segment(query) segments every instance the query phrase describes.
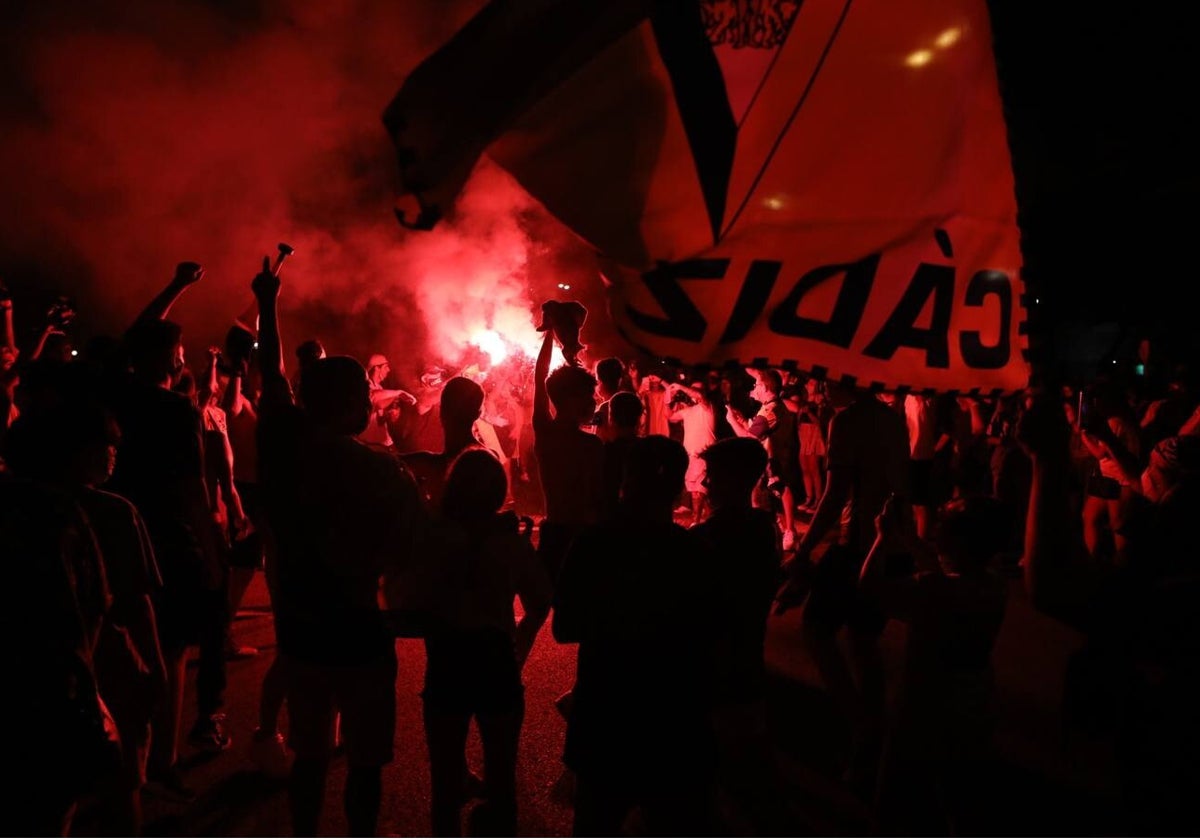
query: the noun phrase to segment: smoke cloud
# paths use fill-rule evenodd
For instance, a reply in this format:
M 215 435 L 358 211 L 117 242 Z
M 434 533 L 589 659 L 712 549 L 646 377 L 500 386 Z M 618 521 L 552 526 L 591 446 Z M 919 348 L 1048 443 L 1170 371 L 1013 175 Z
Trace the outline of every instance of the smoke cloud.
M 393 150 L 379 115 L 408 72 L 476 12 L 481 1 L 283 0 L 205 2 L 136 0 L 120 4 L 27 0 L 1 38 L 0 171 L 8 204 L 0 221 L 0 272 L 15 293 L 54 289 L 78 298 L 81 333 L 118 333 L 185 259 L 201 262 L 208 273 L 170 315 L 184 326 L 193 360 L 251 303 L 248 281 L 280 240 L 297 248 L 284 269 L 285 342 L 289 348 L 307 337 L 320 337 L 332 353 L 387 353 L 406 379 L 425 361 L 453 358 L 483 329 L 528 348 L 536 345 L 535 306 L 565 280 L 593 311 L 589 341 L 604 321 L 589 252 L 502 171 L 485 160 L 474 174 L 454 215 L 432 232 L 405 231 L 391 215 L 397 178 Z M 18 309 L 18 321 L 35 317 Z

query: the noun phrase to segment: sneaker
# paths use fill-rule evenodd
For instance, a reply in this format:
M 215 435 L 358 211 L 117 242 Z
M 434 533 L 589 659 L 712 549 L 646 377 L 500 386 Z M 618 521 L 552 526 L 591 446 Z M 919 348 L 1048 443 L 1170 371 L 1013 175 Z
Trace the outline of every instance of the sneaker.
M 222 752 L 230 748 L 232 741 L 227 729 L 225 713 L 217 713 L 204 718 L 200 718 L 196 723 L 189 734 L 188 739 L 189 744 L 198 750 L 214 753 Z
M 794 531 L 789 529 L 789 530 L 783 532 L 782 537 L 782 549 L 785 551 L 790 551 L 794 549 L 795 543 L 795 535 Z
M 290 776 L 292 760 L 287 750 L 283 736 L 277 731 L 268 731 L 256 729 L 252 737 L 249 752 L 251 761 L 267 777 L 277 780 L 285 780 Z
M 177 767 L 174 766 L 164 771 L 153 773 L 148 773 L 143 789 L 146 794 L 168 801 L 178 803 L 190 803 L 196 799 L 196 792 L 185 784 Z

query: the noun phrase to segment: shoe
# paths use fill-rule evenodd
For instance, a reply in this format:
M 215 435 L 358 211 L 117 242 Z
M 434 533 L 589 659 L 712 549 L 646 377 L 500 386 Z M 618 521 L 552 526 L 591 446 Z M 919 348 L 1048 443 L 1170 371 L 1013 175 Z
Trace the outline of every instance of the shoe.
M 256 648 L 251 646 L 243 646 L 230 643 L 225 647 L 225 658 L 228 660 L 239 660 L 253 658 L 259 655 L 260 651 Z
M 268 732 L 260 728 L 253 733 L 249 751 L 251 761 L 266 776 L 275 780 L 286 780 L 290 776 L 292 760 L 287 750 L 283 736 L 277 731 Z
M 177 767 L 174 766 L 165 771 L 149 774 L 142 790 L 148 795 L 168 801 L 178 803 L 190 803 L 196 799 L 196 792 L 185 784 Z
M 229 749 L 232 744 L 232 739 L 227 730 L 225 713 L 217 713 L 204 718 L 200 718 L 189 733 L 188 741 L 191 746 L 204 752 L 219 753 Z
M 783 532 L 782 537 L 782 549 L 785 551 L 790 551 L 794 549 L 795 543 L 795 535 L 794 531 L 789 529 L 789 530 Z

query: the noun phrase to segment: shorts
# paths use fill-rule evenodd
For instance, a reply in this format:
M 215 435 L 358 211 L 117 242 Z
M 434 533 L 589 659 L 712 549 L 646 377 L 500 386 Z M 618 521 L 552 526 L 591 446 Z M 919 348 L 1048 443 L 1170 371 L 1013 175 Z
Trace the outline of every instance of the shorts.
M 698 456 L 690 456 L 688 468 L 685 477 L 685 489 L 690 493 L 706 493 L 706 488 L 704 482 L 706 474 L 706 462 Z
M 829 547 L 816 563 L 808 597 L 804 605 L 802 620 L 805 625 L 831 634 L 846 626 L 855 632 L 875 636 L 882 635 L 887 619 L 880 606 L 873 600 L 862 596 L 858 584 L 863 558 L 860 552 L 846 546 L 834 545 Z
M 778 458 L 772 457 L 768 462 L 768 487 L 777 494 L 781 494 L 785 488 L 790 489 L 795 493 L 803 493 L 803 479 L 795 452 Z
M 802 423 L 798 424 L 801 456 L 812 456 L 821 457 L 826 455 L 826 446 L 819 427 L 817 423 Z
M 333 752 L 335 714 L 340 712 L 340 729 L 348 764 L 355 767 L 382 767 L 392 761 L 396 719 L 396 692 L 397 662 L 394 652 L 387 657 L 357 665 L 325 665 L 289 658 L 285 670 L 287 677 L 287 704 L 289 720 L 289 745 L 300 759 L 330 760 Z

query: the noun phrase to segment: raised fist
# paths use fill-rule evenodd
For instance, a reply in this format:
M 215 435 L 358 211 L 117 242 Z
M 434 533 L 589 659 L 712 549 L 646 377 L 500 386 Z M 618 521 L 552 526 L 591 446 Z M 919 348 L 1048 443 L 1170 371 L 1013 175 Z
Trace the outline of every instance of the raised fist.
M 280 280 L 272 271 L 269 257 L 263 256 L 262 271 L 253 279 L 251 288 L 256 297 L 260 300 L 273 300 L 278 294 L 281 285 Z
M 204 269 L 200 264 L 193 262 L 182 262 L 177 265 L 173 280 L 173 284 L 183 287 L 189 286 L 199 281 L 204 276 Z

